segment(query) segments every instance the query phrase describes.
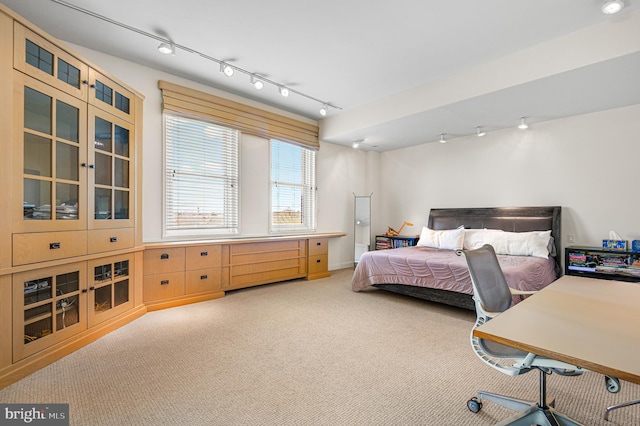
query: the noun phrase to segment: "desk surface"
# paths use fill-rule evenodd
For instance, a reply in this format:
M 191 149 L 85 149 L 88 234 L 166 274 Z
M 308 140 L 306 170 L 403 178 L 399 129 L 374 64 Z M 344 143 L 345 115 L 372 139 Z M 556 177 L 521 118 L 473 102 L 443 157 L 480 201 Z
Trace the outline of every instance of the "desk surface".
M 569 276 L 564 276 L 541 291 L 521 302 L 475 330 L 474 335 L 539 355 L 559 360 L 590 370 L 640 384 L 640 284 Z

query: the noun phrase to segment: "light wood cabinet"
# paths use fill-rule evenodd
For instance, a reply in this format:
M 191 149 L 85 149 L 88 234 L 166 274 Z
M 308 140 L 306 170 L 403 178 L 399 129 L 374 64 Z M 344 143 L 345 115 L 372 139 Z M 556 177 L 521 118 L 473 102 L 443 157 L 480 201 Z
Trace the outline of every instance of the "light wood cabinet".
M 308 243 L 309 256 L 308 259 L 308 279 L 316 279 L 330 276 L 328 268 L 328 238 L 309 238 Z
M 14 335 L 13 358 L 14 362 L 36 353 L 79 333 L 87 328 L 86 261 L 50 268 L 39 269 L 13 275 L 14 296 L 13 335 Z
M 328 243 L 330 238 L 343 236 L 343 233 L 324 233 L 312 237 L 300 236 L 225 240 L 221 241 L 149 244 L 144 253 L 144 300 L 149 309 L 159 309 L 223 296 L 226 291 L 282 281 L 303 278 L 310 280 L 331 276 L 328 267 Z
M 41 30 L 0 3 L 0 178 L 0 241 L 0 389 L 138 317 L 147 312 L 142 297 L 142 243 L 139 206 L 142 200 L 137 189 L 142 171 L 136 163 L 141 152 L 139 124 L 142 113 L 143 97 Z

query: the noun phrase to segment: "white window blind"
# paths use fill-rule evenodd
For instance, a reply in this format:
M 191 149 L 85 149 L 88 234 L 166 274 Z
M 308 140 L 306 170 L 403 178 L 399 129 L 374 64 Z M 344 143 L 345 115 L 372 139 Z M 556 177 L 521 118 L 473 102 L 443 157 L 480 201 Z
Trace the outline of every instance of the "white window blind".
M 296 145 L 275 140 L 271 140 L 271 232 L 291 232 L 315 230 L 316 222 L 316 195 L 315 172 L 315 151 Z
M 171 113 L 164 113 L 165 133 L 165 195 L 164 232 L 166 236 L 177 235 L 228 234 L 238 233 L 238 183 L 239 131 L 220 126 L 204 120 Z

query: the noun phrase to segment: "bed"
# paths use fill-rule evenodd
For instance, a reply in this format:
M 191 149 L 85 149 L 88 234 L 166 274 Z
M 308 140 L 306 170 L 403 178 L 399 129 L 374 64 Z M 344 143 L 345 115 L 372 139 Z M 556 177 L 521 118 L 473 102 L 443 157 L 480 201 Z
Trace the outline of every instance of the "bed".
M 511 238 L 535 234 L 548 235 L 548 256 L 498 254 L 498 258 L 508 283 L 511 287 L 522 290 L 540 290 L 560 276 L 562 271 L 559 261 L 561 234 L 561 206 L 543 207 L 460 208 L 434 209 L 430 210 L 426 232 L 458 234 L 451 231 L 463 228 L 467 236 L 473 239 L 473 233 L 485 236 L 493 231 L 503 239 L 505 235 Z M 360 258 L 352 279 L 352 289 L 357 292 L 375 288 L 468 309 L 474 310 L 471 283 L 464 257 L 456 255 L 455 250 L 419 246 L 366 252 Z

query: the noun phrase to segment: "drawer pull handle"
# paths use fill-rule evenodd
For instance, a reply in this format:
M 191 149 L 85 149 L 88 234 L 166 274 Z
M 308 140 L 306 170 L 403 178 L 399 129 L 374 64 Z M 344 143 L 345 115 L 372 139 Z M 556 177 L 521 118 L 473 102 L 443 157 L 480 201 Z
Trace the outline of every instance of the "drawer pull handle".
M 321 263 L 321 259 L 317 259 L 316 262 L 317 263 Z
M 110 237 L 110 242 L 112 243 L 117 242 L 118 239 L 115 235 L 114 237 Z
M 201 274 L 200 279 L 204 280 L 208 278 L 208 276 L 206 275 L 202 275 Z
M 169 280 L 162 280 L 160 284 L 163 285 L 167 285 L 169 284 Z
M 92 291 L 96 289 L 95 288 L 94 286 L 90 286 L 92 287 L 88 287 L 90 288 L 88 289 Z
M 88 166 L 88 164 L 83 162 L 82 164 L 81 162 L 81 166 L 85 168 L 89 167 Z
M 169 254 L 165 253 L 163 253 L 162 255 L 161 253 L 160 259 L 169 259 Z
M 208 252 L 206 251 L 204 251 L 199 254 L 202 256 L 208 256 Z
M 321 246 L 323 244 L 321 242 L 317 242 L 316 244 L 317 246 Z
M 86 293 L 89 291 L 86 289 L 82 289 L 81 293 L 82 291 L 82 293 Z
M 59 242 L 52 242 L 54 243 L 50 243 L 49 247 L 53 250 L 54 249 L 60 249 L 61 247 L 61 243 Z

